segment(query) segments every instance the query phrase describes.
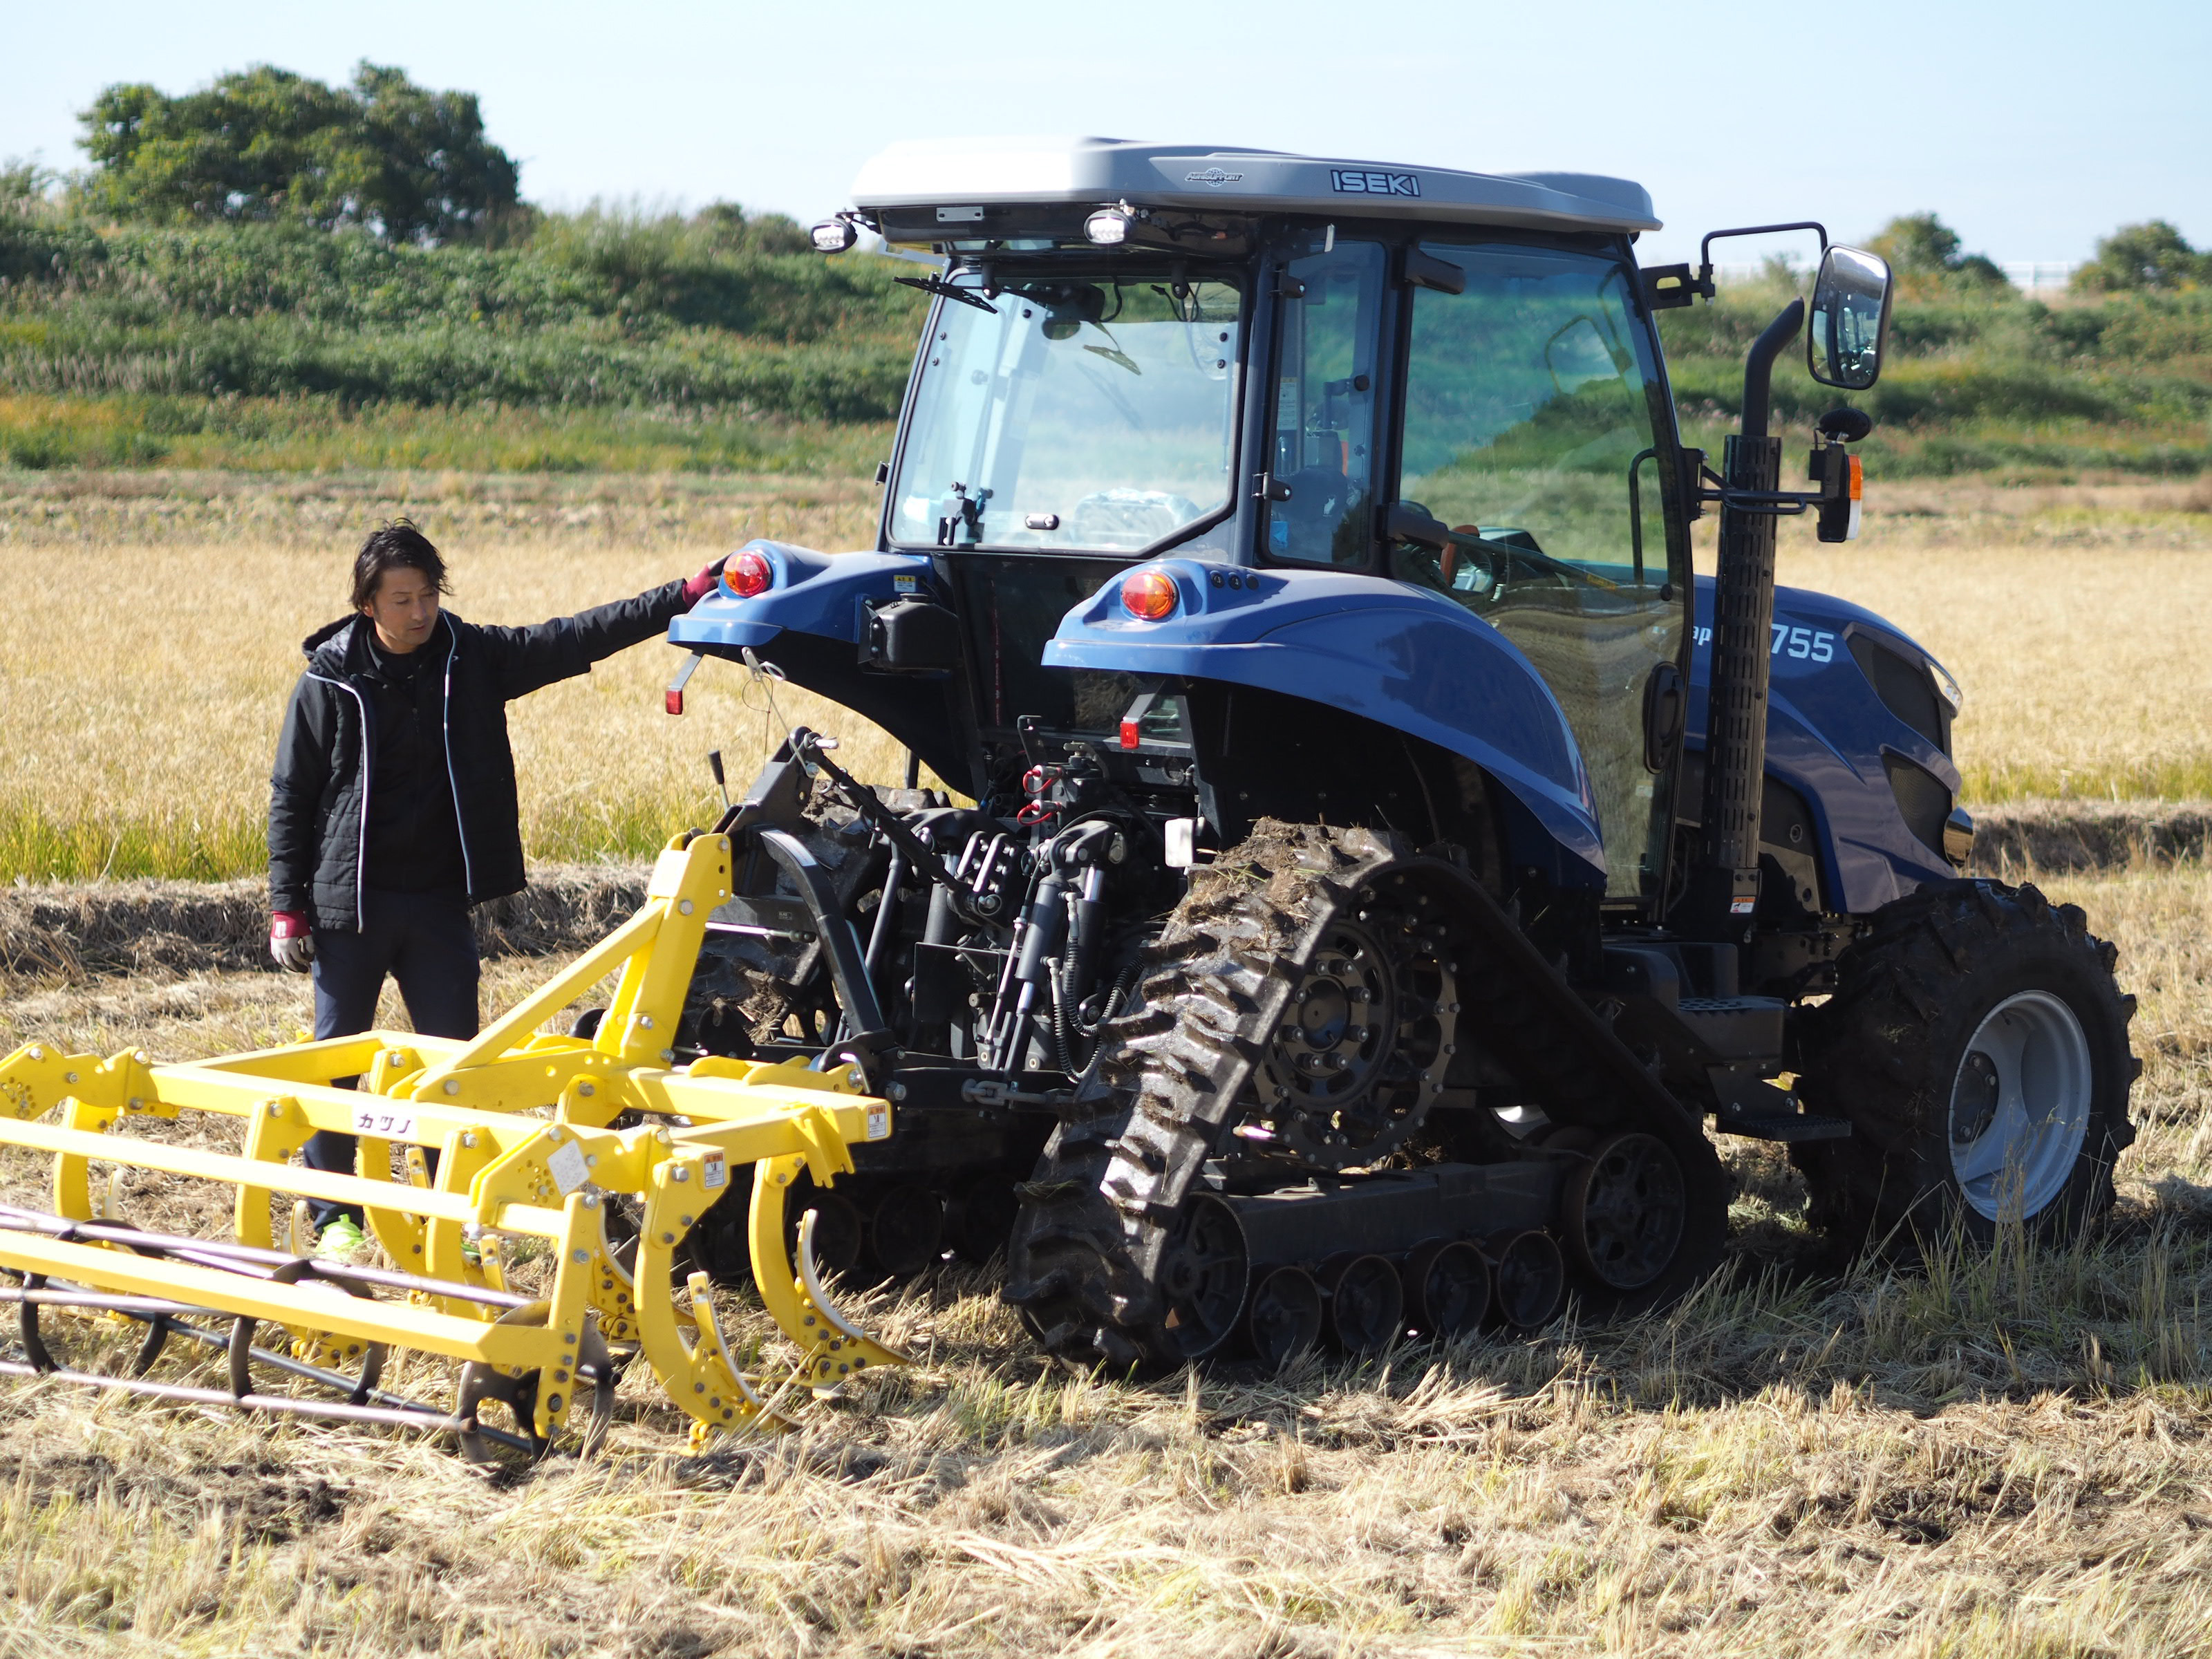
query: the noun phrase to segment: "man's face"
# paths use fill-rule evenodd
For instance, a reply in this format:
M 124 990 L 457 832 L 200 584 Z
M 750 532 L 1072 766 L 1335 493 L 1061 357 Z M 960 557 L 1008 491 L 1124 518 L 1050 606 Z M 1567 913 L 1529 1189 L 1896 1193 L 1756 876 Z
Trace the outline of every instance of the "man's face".
M 426 643 L 439 617 L 440 599 L 436 586 L 425 573 L 410 568 L 398 567 L 383 572 L 362 614 L 373 622 L 380 644 L 389 652 L 398 654 L 410 653 Z

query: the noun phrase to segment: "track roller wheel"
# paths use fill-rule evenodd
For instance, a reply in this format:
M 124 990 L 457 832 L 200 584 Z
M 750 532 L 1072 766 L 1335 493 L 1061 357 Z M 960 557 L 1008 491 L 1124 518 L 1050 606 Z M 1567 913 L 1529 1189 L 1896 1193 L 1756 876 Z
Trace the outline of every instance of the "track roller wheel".
M 1490 1265 L 1474 1245 L 1463 1241 L 1431 1240 L 1411 1251 L 1401 1269 L 1408 1322 L 1425 1337 L 1434 1340 L 1449 1341 L 1477 1330 L 1488 1314 L 1492 1298 Z
M 868 1241 L 869 1224 L 859 1206 L 842 1192 L 815 1188 L 809 1176 L 803 1175 L 791 1185 L 786 1200 L 787 1249 L 795 1259 L 800 1218 L 811 1209 L 817 1216 L 813 1236 L 815 1260 L 823 1275 L 851 1275 L 859 1266 Z
M 1396 1269 L 1387 1257 L 1364 1254 L 1338 1263 L 1325 1273 L 1324 1279 L 1329 1291 L 1328 1328 L 1332 1339 L 1347 1353 L 1359 1355 L 1377 1353 L 1404 1333 L 1404 1295 Z
M 1321 1288 L 1311 1274 L 1300 1267 L 1288 1265 L 1268 1271 L 1253 1288 L 1244 1323 L 1249 1346 L 1262 1369 L 1277 1374 L 1317 1345 L 1323 1326 L 1323 1299 Z
M 986 1263 L 1006 1251 L 1019 1209 L 1014 1189 L 1014 1176 L 1000 1169 L 978 1174 L 958 1189 L 947 1219 L 949 1236 L 963 1259 L 974 1263 Z
M 1522 1332 L 1539 1328 L 1557 1316 L 1564 1303 L 1566 1287 L 1566 1264 L 1558 1243 L 1543 1230 L 1534 1229 L 1493 1236 L 1486 1248 L 1492 1265 L 1497 1293 L 1493 1310 L 1496 1320 Z
M 1206 1358 L 1219 1350 L 1235 1333 L 1245 1301 L 1250 1267 L 1243 1226 L 1231 1206 L 1210 1194 L 1200 1194 L 1188 1205 L 1182 1228 L 1163 1257 L 1159 1286 L 1168 1306 L 1162 1328 L 1188 1362 Z
M 1679 1253 L 1686 1227 L 1686 1194 L 1680 1164 L 1664 1143 L 1650 1133 L 1631 1131 L 1610 1135 L 1571 1169 L 1563 1196 L 1565 1243 L 1576 1265 L 1607 1288 L 1622 1292 L 1644 1289 L 1664 1274 Z

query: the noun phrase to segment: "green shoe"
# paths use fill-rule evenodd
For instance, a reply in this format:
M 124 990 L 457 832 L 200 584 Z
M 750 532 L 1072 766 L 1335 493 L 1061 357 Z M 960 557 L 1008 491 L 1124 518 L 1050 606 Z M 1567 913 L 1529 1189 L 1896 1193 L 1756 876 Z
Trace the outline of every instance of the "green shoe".
M 341 1215 L 325 1226 L 319 1236 L 316 1253 L 326 1258 L 343 1261 L 353 1261 L 367 1250 L 369 1241 L 359 1225 L 349 1217 Z

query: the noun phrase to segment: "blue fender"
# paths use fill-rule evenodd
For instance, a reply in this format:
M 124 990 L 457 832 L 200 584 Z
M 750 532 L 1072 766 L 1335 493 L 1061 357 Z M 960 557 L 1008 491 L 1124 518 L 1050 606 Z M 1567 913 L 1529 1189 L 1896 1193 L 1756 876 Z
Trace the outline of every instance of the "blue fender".
M 1391 580 L 1322 570 L 1249 569 L 1172 557 L 1136 568 L 1164 572 L 1176 584 L 1179 604 L 1170 617 L 1146 623 L 1125 611 L 1117 581 L 1066 614 L 1042 659 L 1047 666 L 1182 677 L 1251 686 L 1332 705 L 1429 741 L 1474 762 L 1519 799 L 1561 846 L 1602 874 L 1605 861 L 1595 803 L 1580 752 L 1559 705 L 1527 658 L 1494 627 L 1446 599 Z
M 756 597 L 741 599 L 718 583 L 699 604 L 671 623 L 667 637 L 671 643 L 732 655 L 745 647 L 761 647 L 786 629 L 859 643 L 868 600 L 884 603 L 902 592 L 923 591 L 932 567 L 928 556 L 861 552 L 828 555 L 776 542 L 755 539 L 740 550 L 757 551 L 768 561 L 774 575 L 772 586 Z
M 1933 656 L 1893 626 L 1857 605 L 1805 589 L 1778 587 L 1774 611 L 1766 770 L 1803 797 L 1814 820 L 1824 884 L 1834 909 L 1863 915 L 1932 880 L 1954 877 L 1958 872 L 1906 827 L 1882 760 L 1885 750 L 1910 759 L 1939 778 L 1956 795 L 1962 780 L 1952 759 L 1881 702 L 1848 647 L 1852 635 L 1867 633 L 1899 648 L 1908 658 Z M 1692 746 L 1702 746 L 1711 652 L 1712 578 L 1700 576 L 1696 587 L 1696 626 L 1688 728 Z

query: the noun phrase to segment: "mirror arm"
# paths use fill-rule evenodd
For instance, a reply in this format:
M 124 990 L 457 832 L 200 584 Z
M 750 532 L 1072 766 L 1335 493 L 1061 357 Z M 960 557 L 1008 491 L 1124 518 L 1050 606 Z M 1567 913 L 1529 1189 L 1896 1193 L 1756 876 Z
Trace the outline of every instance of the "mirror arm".
M 1824 256 L 1830 244 L 1824 226 L 1818 222 L 1794 222 L 1727 228 L 1705 234 L 1700 243 L 1700 263 L 1703 275 L 1710 275 L 1711 264 L 1710 251 L 1711 242 L 1717 240 L 1808 229 L 1814 231 L 1820 238 L 1821 250 Z

